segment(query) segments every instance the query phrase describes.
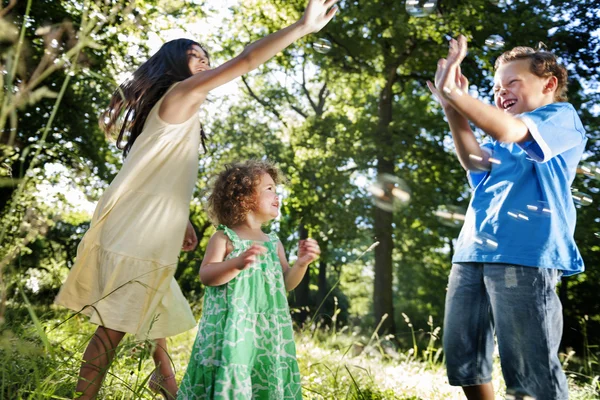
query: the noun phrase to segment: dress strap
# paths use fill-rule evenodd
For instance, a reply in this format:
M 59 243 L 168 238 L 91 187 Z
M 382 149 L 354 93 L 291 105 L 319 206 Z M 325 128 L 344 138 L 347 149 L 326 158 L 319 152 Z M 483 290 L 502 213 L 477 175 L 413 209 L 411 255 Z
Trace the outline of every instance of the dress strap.
M 272 231 L 267 235 L 269 238 L 270 242 L 272 242 L 276 246 L 279 241 L 279 239 L 277 233 Z
M 226 226 L 222 224 L 220 224 L 217 228 L 217 230 L 222 230 L 226 236 L 230 239 L 232 243 L 236 243 L 240 240 L 238 236 L 233 230 Z

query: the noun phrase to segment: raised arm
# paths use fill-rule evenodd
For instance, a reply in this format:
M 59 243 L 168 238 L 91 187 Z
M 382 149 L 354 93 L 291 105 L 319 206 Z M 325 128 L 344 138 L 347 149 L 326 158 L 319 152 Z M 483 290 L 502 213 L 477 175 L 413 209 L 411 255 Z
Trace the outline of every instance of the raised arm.
M 254 262 L 257 255 L 264 253 L 267 250 L 262 246 L 254 244 L 248 249 L 237 257 L 223 261 L 230 251 L 228 248 L 228 240 L 226 236 L 222 231 L 218 231 L 211 238 L 208 243 L 205 255 L 201 265 L 199 274 L 201 282 L 205 285 L 210 286 L 219 286 L 227 283 L 238 275 L 240 271 L 246 268 Z
M 442 72 L 446 67 L 446 60 L 442 59 L 438 63 L 435 79 L 436 85 L 427 80 L 427 84 L 430 90 L 437 98 L 442 106 L 450 127 L 458 158 L 463 168 L 467 171 L 476 171 L 489 170 L 490 166 L 488 159 L 488 154 L 482 150 L 472 130 L 466 117 L 454 108 L 451 104 L 437 89 Z M 468 81 L 460 71 L 460 66 L 455 71 L 455 84 L 458 89 L 466 92 L 468 89 Z
M 209 91 L 253 70 L 270 59 L 298 39 L 310 33 L 319 31 L 332 19 L 338 9 L 334 4 L 339 0 L 310 0 L 304 14 L 296 23 L 269 35 L 249 45 L 236 57 L 214 69 L 200 72 L 180 83 L 167 95 L 161 106 L 160 113 L 161 118 L 172 123 L 183 122 L 192 116 L 204 100 Z
M 457 41 L 453 39 L 450 42 L 449 52 L 446 60 L 440 60 L 442 67 L 438 62 L 439 77 L 436 81 L 436 88 L 449 104 L 462 115 L 496 140 L 508 143 L 520 143 L 531 139 L 528 129 L 523 121 L 507 113 L 470 96 L 467 91 L 462 90 L 455 84 L 455 77 L 458 69 L 467 52 L 467 42 L 465 37 L 461 35 Z

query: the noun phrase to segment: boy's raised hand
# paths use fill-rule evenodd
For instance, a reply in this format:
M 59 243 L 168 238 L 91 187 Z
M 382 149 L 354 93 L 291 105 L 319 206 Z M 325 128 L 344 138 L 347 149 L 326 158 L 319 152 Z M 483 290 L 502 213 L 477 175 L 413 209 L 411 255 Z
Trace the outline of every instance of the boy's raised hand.
M 438 100 L 444 109 L 448 109 L 452 108 L 449 102 L 436 87 L 437 87 L 442 75 L 442 71 L 447 67 L 447 63 L 446 59 L 441 59 L 438 61 L 437 68 L 435 78 L 435 84 L 430 81 L 427 81 L 427 85 L 432 93 Z M 455 71 L 455 77 L 454 82 L 457 88 L 463 92 L 468 92 L 469 86 L 468 79 L 463 75 L 462 75 L 460 66 L 458 66 Z
M 309 238 L 299 242 L 298 258 L 296 262 L 302 265 L 308 265 L 319 257 L 320 253 L 320 248 L 317 241 L 313 239 Z
M 339 0 L 310 0 L 300 21 L 308 28 L 310 32 L 318 32 L 330 21 L 337 12 L 338 8 L 335 4 Z
M 240 265 L 238 267 L 238 269 L 242 270 L 247 268 L 256 261 L 257 256 L 264 253 L 268 250 L 263 246 L 259 244 L 255 243 L 237 257 L 240 261 Z
M 452 39 L 449 44 L 448 58 L 439 60 L 435 80 L 436 96 L 441 99 L 443 97 L 450 97 L 458 88 L 458 94 L 461 94 L 468 89 L 468 83 L 460 71 L 460 65 L 467 53 L 467 40 L 465 36 L 461 35 L 458 40 Z

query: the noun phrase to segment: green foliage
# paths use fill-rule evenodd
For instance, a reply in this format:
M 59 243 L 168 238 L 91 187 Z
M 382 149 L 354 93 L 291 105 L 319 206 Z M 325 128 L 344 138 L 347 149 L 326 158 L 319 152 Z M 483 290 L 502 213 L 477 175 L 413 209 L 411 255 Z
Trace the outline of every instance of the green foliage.
M 470 49 L 463 70 L 483 100 L 489 100 L 493 61 L 502 52 L 483 45 L 490 34 L 502 34 L 507 48 L 543 42 L 570 66 L 570 98 L 579 111 L 589 134 L 588 162 L 600 163 L 597 72 L 600 65 L 594 31 L 600 24 L 592 1 L 527 0 L 496 8 L 488 0 L 439 2 L 435 15 L 422 18 L 408 17 L 403 2 L 389 0 L 367 1 L 340 1 L 340 13 L 322 32 L 304 38 L 240 81 L 241 96 L 234 100 L 211 97 L 200 114 L 210 135 L 209 152 L 201 159 L 191 216 L 200 240 L 197 251 L 181 255 L 176 278 L 199 316 L 203 288 L 198 279 L 198 270 L 208 239 L 214 230 L 203 211 L 210 179 L 228 163 L 249 158 L 269 158 L 277 162 L 287 176 L 281 218 L 272 224 L 292 258 L 302 233 L 319 240 L 323 254 L 289 300 L 304 324 L 300 342 L 306 398 L 331 398 L 341 393 L 348 398 L 445 398 L 438 392 L 422 395 L 405 389 L 393 392 L 376 375 L 393 380 L 378 364 L 390 367 L 400 364 L 419 374 L 436 370 L 441 381 L 439 325 L 442 320 L 446 282 L 458 229 L 446 226 L 432 213 L 440 206 L 467 206 L 470 195 L 463 172 L 453 153 L 450 135 L 440 109 L 425 87 L 425 81 L 433 77 L 437 60 L 445 55 L 447 38 L 462 33 L 469 37 Z M 18 366 L 3 361 L 1 394 L 23 387 L 22 398 L 35 393 L 68 397 L 78 371 L 79 352 L 92 330 L 81 327 L 79 316 L 53 331 L 52 327 L 66 316 L 42 313 L 39 317 L 57 351 L 48 353 L 23 309 L 16 306 L 25 294 L 34 307 L 50 303 L 75 258 L 77 244 L 87 228 L 89 216 L 62 208 L 64 195 L 42 203 L 36 193 L 40 184 L 59 180 L 48 175 L 45 166 L 56 163 L 66 166 L 75 185 L 94 201 L 119 168 L 122 159 L 99 130 L 96 116 L 103 110 L 116 86 L 113 76 L 131 71 L 148 56 L 148 35 L 209 15 L 212 5 L 178 1 L 137 1 L 134 9 L 127 9 L 129 2 L 60 2 L 36 0 L 25 19 L 27 2 L 21 2 L 0 21 L 0 66 L 15 78 L 12 82 L 1 74 L 6 125 L 0 124 L 0 229 L 5 230 L 0 253 L 0 318 L 7 306 L 0 360 L 18 360 Z M 596 283 L 600 280 L 598 231 L 599 208 L 580 207 L 576 238 L 588 271 L 563 281 L 560 290 L 566 317 L 564 345 L 576 348 L 566 360 L 574 375 L 593 382 L 573 398 L 593 398 L 597 383 L 600 328 Z M 213 31 L 203 31 L 198 40 L 208 44 L 215 65 L 239 53 L 244 45 L 298 19 L 306 0 L 279 1 L 257 0 L 237 3 Z M 121 359 L 104 390 L 107 398 L 126 398 L 132 393 L 147 396 L 143 383 L 152 368 L 146 352 L 139 363 L 140 343 L 124 342 Z M 379 172 L 389 172 L 403 179 L 411 189 L 411 202 L 393 214 L 377 213 L 366 187 Z M 186 364 L 191 335 L 175 340 L 178 375 Z M 388 317 L 383 320 L 392 336 L 371 332 L 383 319 L 374 310 L 377 301 L 387 307 Z M 573 186 L 597 196 L 596 180 L 579 174 Z M 313 52 L 312 44 L 319 36 L 334 44 L 329 54 Z M 375 275 L 389 271 L 389 299 L 376 284 Z M 384 261 L 362 251 L 377 241 L 384 243 L 373 251 L 390 251 Z M 14 97 L 38 76 L 42 77 L 17 104 Z M 360 368 L 353 365 L 360 348 L 367 353 Z M 87 42 L 79 34 L 90 28 Z M 34 377 L 26 382 L 26 370 Z

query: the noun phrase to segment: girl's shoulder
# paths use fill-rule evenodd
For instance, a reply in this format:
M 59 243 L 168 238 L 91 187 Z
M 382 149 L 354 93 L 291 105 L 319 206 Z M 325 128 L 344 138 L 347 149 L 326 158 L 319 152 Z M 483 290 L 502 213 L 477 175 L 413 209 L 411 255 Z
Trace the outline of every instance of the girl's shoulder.
M 217 230 L 214 235 L 218 234 L 223 236 L 222 237 L 227 239 L 229 243 L 234 244 L 234 245 L 240 242 L 241 240 L 237 234 L 234 230 L 226 226 L 226 225 L 221 224 L 217 226 Z
M 231 243 L 236 244 L 242 242 L 254 241 L 255 242 L 261 242 L 261 240 L 256 240 L 244 239 L 240 238 L 236 232 L 231 228 L 230 228 L 225 225 L 221 224 L 217 226 L 217 232 L 214 234 L 218 234 L 228 239 Z M 271 242 L 276 244 L 280 241 L 276 232 L 273 231 L 269 233 L 265 233 L 267 239 L 263 242 Z

